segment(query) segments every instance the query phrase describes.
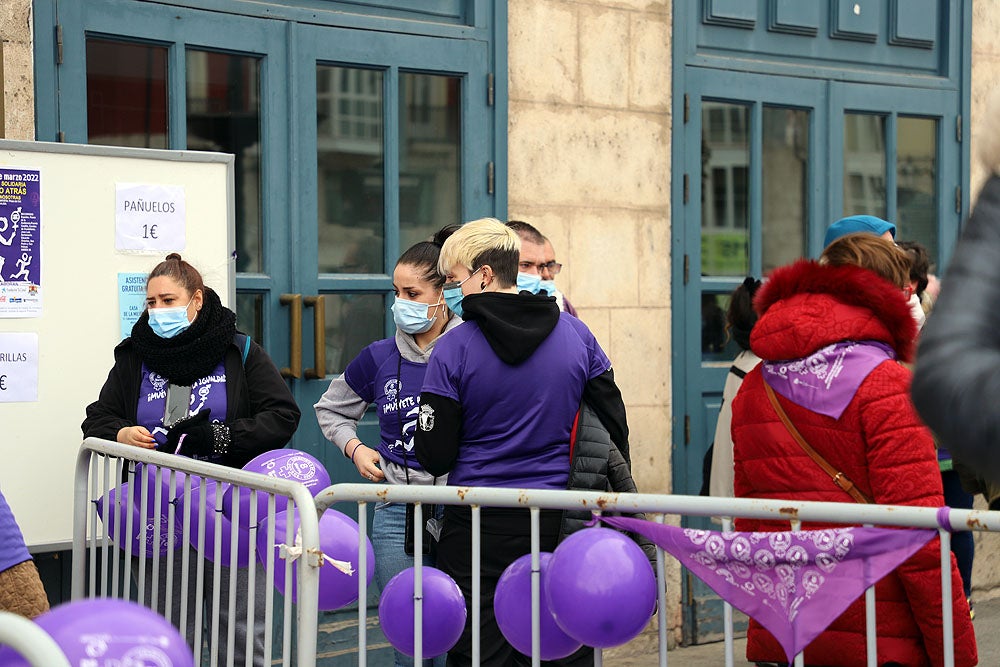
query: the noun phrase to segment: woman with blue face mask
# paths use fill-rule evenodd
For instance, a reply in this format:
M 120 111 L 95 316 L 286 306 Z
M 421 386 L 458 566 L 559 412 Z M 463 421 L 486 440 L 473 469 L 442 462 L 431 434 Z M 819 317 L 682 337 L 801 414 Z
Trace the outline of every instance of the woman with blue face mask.
M 396 331 L 395 336 L 369 344 L 348 365 L 342 375 L 332 380 L 327 390 L 314 406 L 319 424 L 325 436 L 353 462 L 361 476 L 372 482 L 395 484 L 444 485 L 447 476 L 434 476 L 424 470 L 413 454 L 413 440 L 419 408 L 418 401 L 429 357 L 440 337 L 461 324 L 461 319 L 449 308 L 444 291 L 444 277 L 436 270 L 441 246 L 457 225 L 440 230 L 432 240 L 418 243 L 402 254 L 393 271 L 394 300 L 392 310 Z M 414 564 L 413 553 L 406 550 L 407 508 L 405 504 L 376 503 L 371 537 L 375 555 L 375 576 L 379 586 L 384 587 L 393 576 Z M 364 443 L 357 435 L 357 424 L 373 402 L 377 408 L 380 430 L 379 442 Z M 396 651 L 395 664 L 400 667 L 414 664 L 411 657 Z M 429 553 L 423 558 L 424 565 L 434 565 L 434 557 Z M 425 534 L 423 546 L 430 547 L 433 539 Z M 434 662 L 427 660 L 426 664 L 445 664 L 443 655 Z M 425 507 L 424 519 L 431 519 Z
M 82 429 L 84 437 L 95 437 L 239 468 L 259 454 L 286 446 L 296 430 L 301 413 L 277 366 L 256 342 L 236 330 L 236 313 L 222 305 L 219 295 L 204 284 L 201 274 L 178 254 L 172 252 L 149 273 L 146 286 L 146 308 L 133 327 L 131 333 L 114 350 L 115 363 L 96 401 L 87 407 Z M 249 584 L 246 569 L 237 569 L 234 664 L 246 664 L 247 634 L 253 634 L 253 665 L 263 665 L 269 662 L 264 655 L 264 571 L 257 567 L 254 592 L 255 622 L 253 629 L 246 628 Z M 161 559 L 159 579 L 153 577 L 151 559 L 145 561 L 145 581 L 159 581 L 156 611 L 180 624 L 181 598 L 196 599 L 194 576 L 187 591 L 181 590 L 180 554 L 174 559 L 172 609 L 164 609 L 167 559 Z M 228 609 L 220 610 L 221 637 L 227 637 Z M 212 600 L 212 577 L 204 579 L 204 599 Z M 186 620 L 187 642 L 194 643 L 194 623 Z M 151 607 L 152 586 L 146 587 L 144 604 Z M 225 566 L 221 581 L 228 587 L 230 574 Z M 133 559 L 133 571 L 138 572 L 139 560 Z M 223 642 L 221 660 L 225 662 L 226 647 Z M 192 551 L 191 563 L 196 563 L 197 553 Z

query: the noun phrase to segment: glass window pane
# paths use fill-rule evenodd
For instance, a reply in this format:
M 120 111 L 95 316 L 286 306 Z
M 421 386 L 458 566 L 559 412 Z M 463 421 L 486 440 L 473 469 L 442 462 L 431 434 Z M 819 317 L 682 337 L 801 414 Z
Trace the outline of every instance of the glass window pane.
M 916 241 L 926 246 L 933 261 L 938 262 L 937 197 L 937 119 L 926 118 L 900 117 L 897 123 L 897 192 L 897 238 L 901 240 Z
M 809 111 L 765 106 L 763 110 L 762 177 L 762 267 L 764 275 L 768 275 L 773 269 L 791 262 L 807 254 L 805 244 L 807 224 L 807 180 L 809 157 L 809 138 L 810 124 Z
M 383 73 L 379 71 L 320 65 L 317 69 L 317 81 L 329 79 L 317 85 L 317 152 L 318 176 L 317 191 L 319 271 L 323 273 L 384 273 L 384 229 L 383 134 L 384 114 L 382 90 Z M 377 334 L 367 342 L 382 337 L 382 328 Z
M 341 374 L 349 363 L 368 344 L 385 337 L 385 294 L 326 294 L 326 350 L 327 374 Z
M 402 73 L 400 77 L 400 98 L 401 102 L 399 138 L 400 156 L 399 196 L 400 220 L 400 252 L 417 242 L 427 239 L 444 225 L 461 223 L 460 160 L 461 149 L 460 78 L 411 73 Z
M 236 293 L 236 325 L 239 330 L 248 334 L 259 344 L 264 345 L 263 328 L 263 295 L 252 293 Z
M 749 189 L 748 179 L 750 155 L 746 129 L 749 125 L 749 109 L 741 105 L 707 101 L 703 103 L 702 160 L 702 224 L 701 247 L 702 275 L 715 276 L 745 276 L 749 268 L 748 245 Z
M 86 45 L 87 106 L 88 143 L 121 146 L 166 149 L 168 145 L 167 47 L 89 38 Z
M 866 214 L 886 218 L 886 209 L 885 176 L 886 172 L 885 139 L 885 116 L 881 115 L 854 113 L 845 113 L 844 140 L 844 171 L 843 216 Z
M 739 346 L 732 338 L 726 327 L 726 312 L 729 306 L 730 294 L 719 294 L 703 293 L 701 301 L 702 341 L 702 361 L 725 361 L 732 360 L 740 351 Z
M 188 49 L 186 56 L 186 85 L 187 149 L 216 151 L 235 154 L 235 208 L 237 272 L 260 272 L 264 271 L 262 253 L 261 197 L 260 67 L 259 58 Z

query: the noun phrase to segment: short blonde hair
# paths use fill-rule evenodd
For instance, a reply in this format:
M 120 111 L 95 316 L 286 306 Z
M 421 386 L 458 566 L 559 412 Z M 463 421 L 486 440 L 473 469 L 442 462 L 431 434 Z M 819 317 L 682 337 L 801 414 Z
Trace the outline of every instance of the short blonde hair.
M 521 241 L 517 233 L 495 218 L 482 218 L 465 224 L 451 235 L 444 243 L 439 256 L 438 267 L 441 274 L 445 275 L 456 265 L 461 265 L 472 271 L 488 264 L 492 268 L 502 287 L 510 287 L 516 284 Z
M 869 233 L 856 233 L 844 236 L 830 244 L 823 252 L 820 258 L 820 263 L 834 266 L 847 265 L 855 265 L 872 271 L 902 289 L 909 285 L 911 261 L 909 255 L 892 241 Z

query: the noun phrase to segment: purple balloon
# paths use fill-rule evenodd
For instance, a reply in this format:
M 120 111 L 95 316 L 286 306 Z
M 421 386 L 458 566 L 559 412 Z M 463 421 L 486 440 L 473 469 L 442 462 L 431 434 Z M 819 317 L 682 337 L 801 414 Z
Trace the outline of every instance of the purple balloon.
M 139 556 L 144 550 L 146 557 L 152 557 L 155 551 L 164 556 L 169 551 L 168 536 L 173 531 L 173 550 L 179 548 L 182 541 L 181 527 L 176 522 L 170 523 L 168 514 L 159 514 L 151 504 L 147 508 L 147 517 L 144 521 L 134 497 L 131 506 L 128 505 L 129 483 L 125 482 L 118 487 L 111 488 L 105 496 L 95 501 L 98 514 L 105 526 L 109 537 L 119 548 L 126 549 L 134 556 Z M 131 515 L 132 526 L 131 539 L 126 538 L 129 516 Z M 159 524 L 160 538 L 157 549 L 155 529 Z M 133 492 L 136 497 L 142 492 Z M 144 527 L 146 532 L 143 538 Z
M 334 610 L 356 601 L 359 593 L 357 575 L 359 528 L 357 522 L 338 511 L 329 509 L 319 518 L 319 535 L 320 547 L 324 555 L 336 560 L 351 563 L 354 574 L 345 574 L 329 563 L 322 563 L 319 574 L 319 592 L 318 609 L 323 610 Z M 289 519 L 289 512 L 285 511 L 276 514 L 274 518 L 274 545 L 267 545 L 267 523 L 266 518 L 257 529 L 258 558 L 264 567 L 268 568 L 267 557 L 270 548 L 274 554 L 274 586 L 280 592 L 286 595 L 285 561 L 279 558 L 279 546 L 286 543 L 286 529 Z M 374 575 L 374 552 L 370 539 L 366 539 L 366 581 L 370 585 Z M 295 603 L 298 597 L 297 574 L 298 562 L 294 562 L 292 569 L 292 599 Z M 299 519 L 296 511 L 291 538 L 293 544 L 299 528 Z
M 131 601 L 108 598 L 90 598 L 64 603 L 35 618 L 35 622 L 51 636 L 64 653 L 71 665 L 168 665 L 172 667 L 194 667 L 194 656 L 179 631 L 160 615 Z M 0 664 L 9 667 L 30 667 L 29 663 L 17 652 L 8 647 L 0 651 Z
M 250 562 L 249 548 L 252 537 L 250 529 L 236 528 L 223 512 L 216 510 L 216 498 L 218 493 L 224 493 L 228 484 L 209 479 L 205 483 L 205 531 L 203 547 L 199 551 L 204 557 L 213 562 L 218 560 L 222 566 L 230 567 L 232 548 L 231 544 L 232 532 L 236 530 L 237 540 L 236 567 L 247 567 Z M 198 551 L 198 534 L 200 519 L 200 497 L 201 493 L 200 480 L 193 478 L 190 499 L 186 502 L 182 495 L 178 500 L 177 524 L 183 527 L 184 513 L 190 510 L 189 544 Z M 221 525 L 221 547 L 217 555 L 215 545 L 215 535 L 216 525 Z
M 497 623 L 504 636 L 513 647 L 527 656 L 531 656 L 532 643 L 531 628 L 531 553 L 516 559 L 502 574 L 495 589 L 494 608 Z M 546 585 L 545 576 L 550 567 L 553 553 L 541 552 L 540 560 L 540 659 L 553 660 L 569 656 L 581 647 L 583 643 L 565 633 L 558 625 L 549 608 L 545 594 Z
M 431 658 L 442 655 L 452 648 L 458 640 L 465 626 L 466 612 L 465 600 L 456 582 L 441 570 L 431 567 L 422 567 L 423 606 L 422 611 L 422 653 L 424 658 Z M 415 655 L 414 610 L 414 585 L 415 569 L 410 567 L 395 575 L 386 585 L 382 592 L 379 607 L 380 626 L 389 643 L 398 651 L 409 656 Z
M 544 576 L 544 593 L 550 610 L 560 628 L 570 636 L 589 646 L 607 648 L 624 644 L 639 634 L 649 621 L 656 601 L 656 581 L 651 565 L 640 547 L 626 535 L 607 528 L 594 527 L 581 530 L 569 536 L 556 548 Z
M 304 452 L 293 449 L 278 449 L 269 451 L 257 456 L 243 466 L 243 470 L 263 474 L 268 476 L 300 482 L 307 487 L 314 496 L 331 484 L 331 479 L 326 469 L 318 459 Z M 233 487 L 227 490 L 223 498 L 223 509 L 227 517 L 231 520 L 233 515 L 233 496 L 237 495 L 239 499 L 239 522 L 242 528 L 250 525 L 251 489 Z M 267 516 L 268 493 L 258 491 L 256 499 L 258 525 Z M 287 497 L 276 497 L 276 512 L 286 511 L 287 507 Z
M 166 515 L 172 501 L 183 494 L 186 474 L 175 470 L 175 477 L 172 489 L 170 481 L 170 469 L 156 466 L 151 464 L 147 465 L 140 462 L 136 464 L 133 501 L 137 508 L 141 508 L 143 476 L 147 479 L 146 486 L 147 510 L 148 516 L 153 516 L 155 512 L 156 494 L 157 485 L 156 476 L 158 469 L 160 476 L 160 498 L 159 513 Z

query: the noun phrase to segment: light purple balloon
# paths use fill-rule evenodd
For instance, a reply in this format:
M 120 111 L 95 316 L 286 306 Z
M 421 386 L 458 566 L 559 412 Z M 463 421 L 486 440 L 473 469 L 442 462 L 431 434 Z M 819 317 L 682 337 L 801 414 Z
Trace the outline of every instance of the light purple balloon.
M 242 528 L 236 529 L 223 512 L 216 510 L 216 495 L 224 492 L 229 485 L 210 479 L 205 481 L 205 531 L 203 547 L 199 551 L 204 557 L 213 562 L 217 560 L 224 566 L 229 567 L 231 563 L 231 540 L 233 529 L 237 532 L 236 566 L 241 568 L 250 565 L 250 543 L 253 538 L 251 530 Z M 198 534 L 200 519 L 200 502 L 201 488 L 198 480 L 193 478 L 190 498 L 187 503 L 182 495 L 178 500 L 177 524 L 183 527 L 184 513 L 190 511 L 189 543 L 194 549 L 199 550 Z M 215 545 L 215 532 L 217 524 L 221 526 L 221 546 L 217 555 Z
M 559 626 L 568 635 L 589 646 L 608 648 L 624 644 L 639 634 L 649 621 L 656 601 L 656 581 L 651 565 L 640 547 L 625 535 L 609 528 L 593 527 L 574 532 L 556 548 L 544 577 L 544 593 L 550 610 Z
M 331 484 L 331 479 L 326 469 L 318 459 L 304 452 L 293 449 L 277 449 L 260 454 L 243 466 L 243 470 L 263 474 L 268 476 L 300 482 L 307 487 L 314 496 Z M 223 498 L 223 509 L 227 517 L 233 519 L 233 496 L 237 495 L 239 499 L 239 522 L 242 528 L 250 525 L 251 489 L 231 487 L 226 492 Z M 267 515 L 268 493 L 258 492 L 256 497 L 257 513 L 256 519 L 258 525 Z M 276 497 L 276 512 L 286 511 L 287 507 L 287 497 Z
M 422 567 L 422 591 L 423 597 L 422 620 L 422 654 L 425 659 L 442 655 L 452 648 L 460 637 L 465 625 L 467 612 L 464 598 L 456 582 L 444 572 L 433 567 Z M 382 592 L 379 607 L 380 626 L 389 643 L 398 651 L 409 656 L 415 655 L 414 610 L 414 587 L 415 569 L 410 567 L 395 575 L 386 585 Z
M 129 483 L 125 482 L 118 487 L 111 488 L 105 496 L 95 501 L 98 514 L 105 526 L 108 536 L 119 548 L 128 550 L 131 555 L 138 556 L 144 551 L 147 557 L 152 557 L 155 551 L 164 556 L 169 550 L 169 533 L 173 531 L 174 537 L 172 546 L 174 550 L 180 547 L 182 540 L 181 528 L 176 521 L 171 523 L 166 513 L 160 514 L 150 505 L 147 509 L 147 517 L 144 521 L 134 497 L 131 506 L 128 505 Z M 131 513 L 132 523 L 131 539 L 127 539 L 128 518 Z M 157 549 L 155 529 L 159 523 L 160 539 Z M 135 497 L 142 493 L 133 492 Z M 146 531 L 144 539 L 143 534 L 144 526 Z
M 350 563 L 354 571 L 352 575 L 345 574 L 329 563 L 324 563 L 319 570 L 319 598 L 318 609 L 323 610 L 335 610 L 358 600 L 358 556 L 359 528 L 357 522 L 339 511 L 328 509 L 319 519 L 319 542 L 323 554 L 333 559 Z M 286 595 L 285 562 L 279 556 L 279 545 L 286 543 L 286 527 L 290 519 L 288 510 L 276 514 L 274 518 L 274 544 L 270 546 L 274 554 L 274 586 L 280 592 Z M 266 570 L 269 547 L 267 543 L 268 523 L 266 518 L 257 529 L 258 558 Z M 366 582 L 370 585 L 374 575 L 374 552 L 370 539 L 366 539 Z M 297 574 L 298 561 L 292 567 L 292 599 L 295 603 L 298 597 Z M 294 544 L 299 526 L 299 518 L 296 510 L 290 544 Z
M 179 471 L 175 471 L 173 487 L 171 488 L 170 477 L 171 469 L 161 468 L 151 464 L 147 465 L 140 462 L 136 464 L 135 475 L 133 484 L 135 489 L 133 500 L 137 508 L 141 508 L 143 476 L 147 479 L 146 485 L 147 510 L 148 516 L 153 516 L 155 507 L 157 483 L 156 476 L 158 469 L 160 476 L 160 499 L 159 512 L 167 515 L 170 503 L 183 493 L 186 474 Z
M 192 652 L 177 629 L 164 618 L 153 611 L 130 601 L 110 598 L 89 598 L 62 604 L 35 618 L 36 623 L 51 636 L 64 653 L 71 665 L 167 665 L 171 667 L 191 667 L 195 664 Z M 0 663 L 6 667 L 30 667 L 29 663 L 17 652 L 8 647 L 0 650 Z
M 495 590 L 494 609 L 497 623 L 504 636 L 515 649 L 527 656 L 531 656 L 532 641 L 531 630 L 531 553 L 519 558 L 507 567 L 499 579 Z M 558 625 L 549 608 L 545 594 L 546 585 L 545 576 L 551 565 L 552 553 L 542 552 L 540 558 L 540 656 L 542 660 L 553 660 L 569 656 L 581 647 L 583 643 L 565 633 Z

